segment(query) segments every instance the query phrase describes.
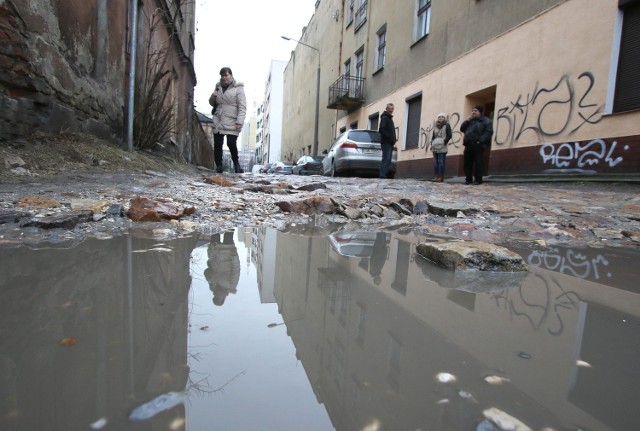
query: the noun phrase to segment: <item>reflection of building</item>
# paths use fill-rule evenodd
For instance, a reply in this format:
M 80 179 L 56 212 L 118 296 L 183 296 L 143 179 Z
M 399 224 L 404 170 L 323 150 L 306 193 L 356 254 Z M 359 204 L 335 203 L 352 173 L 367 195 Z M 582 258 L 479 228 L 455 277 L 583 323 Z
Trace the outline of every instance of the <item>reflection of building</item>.
M 110 429 L 124 429 L 130 427 L 125 416 L 134 408 L 164 393 L 186 390 L 188 379 L 187 356 L 188 294 L 191 283 L 190 256 L 195 244 L 194 238 L 172 240 L 159 247 L 156 239 L 133 234 L 108 240 L 90 239 L 70 248 L 31 250 L 25 248 L 0 248 L 0 370 L 0 430 L 25 430 L 50 429 L 55 431 L 86 429 L 99 418 L 107 418 Z M 149 428 L 166 428 L 166 418 L 156 417 L 149 420 Z M 74 345 L 62 346 L 58 343 L 64 338 L 76 340 Z M 30 262 L 30 270 L 26 272 L 24 262 Z
M 256 275 L 261 303 L 275 303 L 274 297 L 275 275 L 277 270 L 276 265 L 277 236 L 275 230 L 262 227 L 254 230 L 252 234 L 251 254 L 256 268 Z
M 640 419 L 634 413 L 639 377 L 635 361 L 640 353 L 640 294 L 534 267 L 515 288 L 479 293 L 443 287 L 433 280 L 445 280 L 442 270 L 414 255 L 415 238 L 394 234 L 389 244 L 389 254 L 382 270 L 382 284 L 375 286 L 364 257 L 347 257 L 335 252 L 327 238 L 277 234 L 275 297 L 295 347 L 319 402 L 324 403 L 337 430 L 361 429 L 375 422 L 385 429 L 474 430 L 485 408 L 497 407 L 522 420 L 533 429 L 581 427 L 602 430 L 640 430 Z M 453 373 L 458 381 L 448 384 L 436 383 L 435 376 L 441 372 Z M 483 380 L 489 374 L 510 379 L 501 385 L 491 385 Z

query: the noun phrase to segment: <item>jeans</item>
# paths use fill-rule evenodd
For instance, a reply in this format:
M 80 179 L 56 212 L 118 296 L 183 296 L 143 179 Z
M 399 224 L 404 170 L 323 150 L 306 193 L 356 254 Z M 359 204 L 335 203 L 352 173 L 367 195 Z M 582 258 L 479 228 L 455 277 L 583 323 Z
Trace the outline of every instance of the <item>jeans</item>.
M 446 158 L 447 153 L 434 153 L 434 166 L 435 176 L 437 177 L 440 175 L 444 176 L 445 172 Z
M 379 174 L 379 178 L 389 178 L 389 166 L 390 168 L 393 152 L 393 144 L 382 143 L 381 145 L 382 153 L 382 157 Z

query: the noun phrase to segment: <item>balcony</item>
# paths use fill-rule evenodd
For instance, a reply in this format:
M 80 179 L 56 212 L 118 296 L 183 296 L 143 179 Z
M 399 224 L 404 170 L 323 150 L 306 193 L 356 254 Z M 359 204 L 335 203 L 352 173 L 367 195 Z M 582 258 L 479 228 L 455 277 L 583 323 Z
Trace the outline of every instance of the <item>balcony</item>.
M 332 109 L 351 111 L 360 107 L 365 103 L 365 79 L 348 75 L 343 75 L 329 87 L 329 100 L 327 108 Z

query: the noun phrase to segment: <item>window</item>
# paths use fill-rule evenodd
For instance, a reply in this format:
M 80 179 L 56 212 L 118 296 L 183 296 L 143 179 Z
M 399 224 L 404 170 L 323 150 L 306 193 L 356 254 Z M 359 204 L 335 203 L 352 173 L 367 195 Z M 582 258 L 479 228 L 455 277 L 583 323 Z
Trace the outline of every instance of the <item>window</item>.
M 386 25 L 378 31 L 377 36 L 377 45 L 375 69 L 376 71 L 382 69 L 385 63 L 386 40 L 387 34 L 386 29 Z
M 356 54 L 356 66 L 355 75 L 356 79 L 354 83 L 355 85 L 354 93 L 352 96 L 356 98 L 361 98 L 363 89 L 364 69 L 364 48 L 361 48 Z
M 431 11 L 431 0 L 417 0 L 417 14 L 416 37 L 416 41 L 426 36 L 429 32 Z
M 362 2 L 356 12 L 355 21 L 356 21 L 354 31 L 357 32 L 359 28 L 363 26 L 366 21 L 367 17 L 367 7 L 368 1 L 366 0 L 362 0 Z
M 419 147 L 420 131 L 421 105 L 422 99 L 422 95 L 420 94 L 408 99 L 407 100 L 407 105 L 408 113 L 406 131 L 406 140 L 405 149 L 415 149 Z
M 347 27 L 353 22 L 354 16 L 355 0 L 348 0 L 347 14 L 346 19 L 346 25 Z
M 359 122 L 355 121 L 350 124 L 350 129 L 357 129 L 358 127 L 358 123 Z
M 379 113 L 376 113 L 370 116 L 369 117 L 369 130 L 378 130 L 379 126 Z
M 344 83 L 343 88 L 348 92 L 350 84 L 351 66 L 351 61 L 349 58 L 344 64 Z
M 613 107 L 613 112 L 619 112 L 640 109 L 640 81 L 638 78 L 640 75 L 640 1 L 630 1 L 620 1 L 621 8 L 623 6 L 622 30 L 620 38 L 620 49 L 619 53 Z
M 363 78 L 364 76 L 364 50 L 362 47 L 356 54 L 356 67 L 355 74 L 356 78 Z

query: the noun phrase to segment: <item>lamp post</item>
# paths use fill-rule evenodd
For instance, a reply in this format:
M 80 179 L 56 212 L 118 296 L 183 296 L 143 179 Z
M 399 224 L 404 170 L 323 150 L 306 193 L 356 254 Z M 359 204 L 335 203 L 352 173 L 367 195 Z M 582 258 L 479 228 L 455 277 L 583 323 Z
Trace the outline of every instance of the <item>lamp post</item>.
M 320 51 L 316 48 L 300 41 L 286 36 L 281 36 L 282 39 L 290 41 L 294 41 L 300 44 L 316 51 L 318 55 L 317 79 L 316 94 L 315 118 L 314 131 L 314 137 L 312 155 L 317 156 L 318 154 L 318 140 L 319 118 L 319 110 L 320 88 Z

